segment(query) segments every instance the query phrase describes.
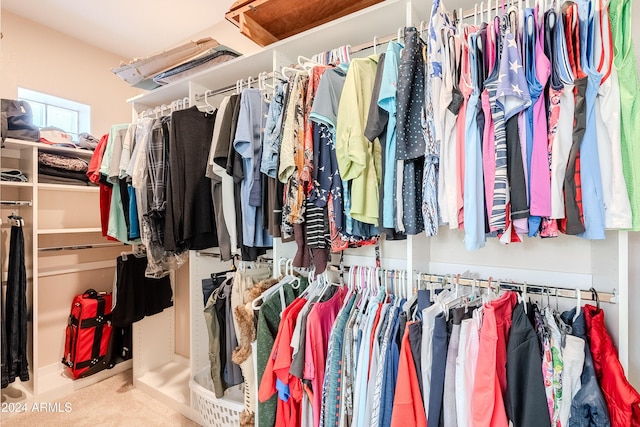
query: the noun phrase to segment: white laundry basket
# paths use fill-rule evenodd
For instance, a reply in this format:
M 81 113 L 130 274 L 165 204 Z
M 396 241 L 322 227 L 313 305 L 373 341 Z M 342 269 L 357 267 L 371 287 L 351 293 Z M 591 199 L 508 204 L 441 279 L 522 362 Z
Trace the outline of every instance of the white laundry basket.
M 231 427 L 240 425 L 240 414 L 244 408 L 242 391 L 239 386 L 234 387 L 228 390 L 223 398 L 217 399 L 213 391 L 213 383 L 210 374 L 210 368 L 208 366 L 196 373 L 189 383 L 190 388 L 194 393 L 196 397 L 198 410 L 205 421 L 205 425 L 211 427 Z

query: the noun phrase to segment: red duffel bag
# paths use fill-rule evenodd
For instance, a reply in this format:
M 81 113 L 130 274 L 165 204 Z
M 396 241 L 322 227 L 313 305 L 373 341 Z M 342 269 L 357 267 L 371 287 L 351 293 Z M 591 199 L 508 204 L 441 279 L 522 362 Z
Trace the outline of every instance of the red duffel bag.
M 74 297 L 66 331 L 65 351 L 62 362 L 68 369 L 71 375 L 76 379 L 86 377 L 107 368 L 112 368 L 110 347 L 112 330 L 111 322 L 112 300 L 112 294 L 103 292 L 99 293 L 93 289 L 89 289 L 81 295 Z

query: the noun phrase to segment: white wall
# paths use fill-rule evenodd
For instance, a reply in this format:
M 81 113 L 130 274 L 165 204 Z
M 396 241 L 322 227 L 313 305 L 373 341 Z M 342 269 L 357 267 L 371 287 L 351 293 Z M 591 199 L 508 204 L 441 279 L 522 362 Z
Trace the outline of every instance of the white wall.
M 2 9 L 1 14 L 1 28 L 3 35 L 1 42 L 0 63 L 0 97 L 16 99 L 18 86 L 50 94 L 86 104 L 91 105 L 91 133 L 98 138 L 107 132 L 112 124 L 127 122 L 131 120 L 131 109 L 125 100 L 142 92 L 140 89 L 133 88 L 113 74 L 109 69 L 120 65 L 121 56 L 100 49 Z

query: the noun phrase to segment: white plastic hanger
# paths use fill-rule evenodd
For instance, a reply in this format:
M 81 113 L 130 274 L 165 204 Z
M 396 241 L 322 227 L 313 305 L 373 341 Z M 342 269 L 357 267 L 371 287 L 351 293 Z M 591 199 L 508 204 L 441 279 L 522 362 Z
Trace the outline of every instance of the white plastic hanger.
M 575 322 L 579 316 L 581 312 L 582 305 L 581 300 L 581 290 L 578 288 L 576 288 L 576 311 L 573 318 L 573 322 Z
M 251 305 L 253 310 L 259 310 L 262 302 L 266 301 L 269 297 L 279 291 L 283 286 L 287 284 L 291 284 L 292 288 L 298 289 L 300 285 L 300 278 L 293 275 L 293 271 L 291 268 L 290 272 L 287 268 L 287 275 L 284 277 L 277 283 L 266 290 L 259 296 L 253 300 Z M 292 260 L 288 260 L 287 263 L 291 262 L 292 266 Z
M 208 98 L 209 100 L 209 97 L 212 93 L 212 91 L 207 91 L 206 93 L 205 91 L 204 100 L 206 105 L 210 110 L 207 111 L 211 113 L 214 111 L 215 111 L 215 107 L 209 103 Z
M 300 70 L 297 69 L 292 67 L 282 67 L 281 72 L 285 78 L 289 79 L 290 78 L 296 75 Z
M 527 313 L 527 309 L 528 297 L 527 290 L 528 286 L 526 282 L 523 283 L 521 294 L 520 292 L 518 295 L 518 299 L 523 305 L 524 310 L 525 314 Z
M 236 92 L 237 94 L 241 94 L 243 88 L 244 80 L 242 79 L 240 79 L 236 81 Z

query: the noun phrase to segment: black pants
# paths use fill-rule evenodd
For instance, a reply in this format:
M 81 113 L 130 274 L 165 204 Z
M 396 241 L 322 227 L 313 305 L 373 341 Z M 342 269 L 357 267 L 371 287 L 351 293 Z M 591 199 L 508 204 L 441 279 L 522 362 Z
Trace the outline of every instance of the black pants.
M 7 387 L 9 383 L 14 382 L 17 376 L 22 381 L 29 381 L 27 354 L 27 314 L 26 291 L 26 274 L 24 248 L 24 235 L 21 227 L 12 226 L 11 231 L 6 298 L 6 303 L 3 311 L 4 319 L 2 326 L 2 388 Z

